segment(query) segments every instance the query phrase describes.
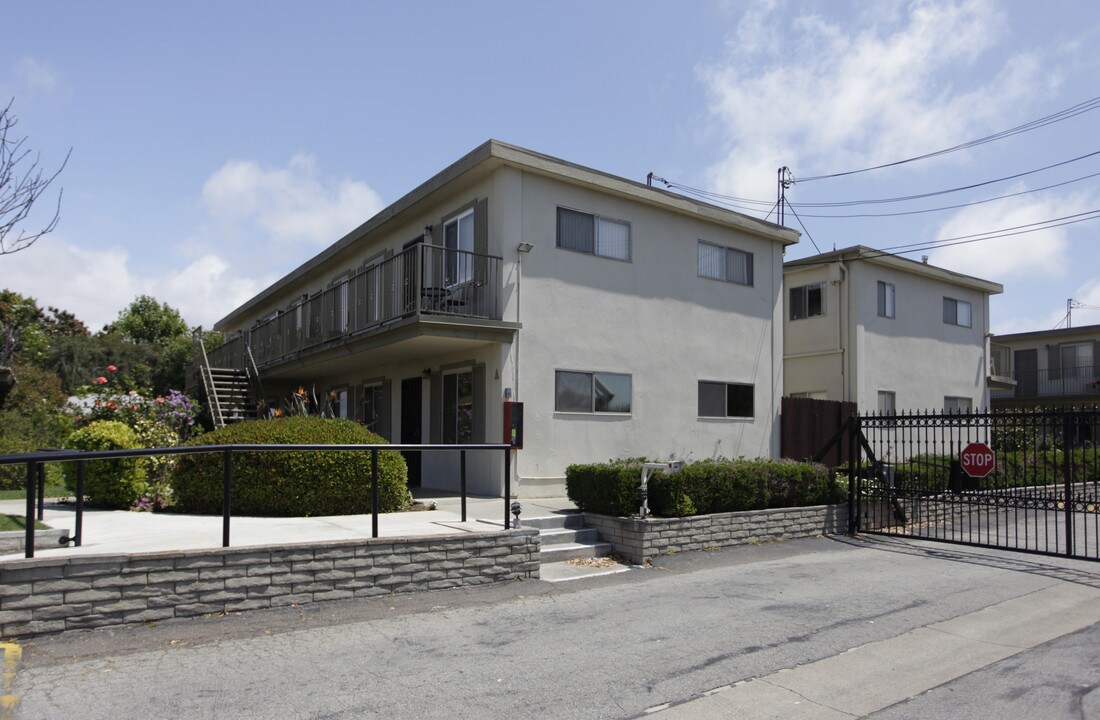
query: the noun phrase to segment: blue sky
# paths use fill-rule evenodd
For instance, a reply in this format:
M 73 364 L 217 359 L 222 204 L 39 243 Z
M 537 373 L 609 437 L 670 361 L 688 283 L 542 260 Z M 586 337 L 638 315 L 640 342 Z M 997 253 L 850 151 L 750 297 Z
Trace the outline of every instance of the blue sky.
M 777 167 L 790 166 L 796 182 L 787 194 L 809 232 L 787 259 L 860 243 L 881 249 L 1015 227 L 1100 209 L 1100 177 L 1038 192 L 1026 192 L 1100 172 L 1100 155 L 1001 183 L 917 202 L 820 209 L 797 204 L 875 199 L 933 192 L 1005 177 L 1100 150 L 1100 109 L 976 148 L 841 179 L 801 180 L 908 158 L 1000 132 L 1100 96 L 1100 5 L 1090 0 L 931 0 L 924 2 L 572 2 L 362 2 L 18 3 L 4 9 L 9 31 L 0 52 L 0 98 L 14 98 L 21 131 L 49 169 L 74 149 L 59 182 L 65 190 L 59 229 L 26 251 L 0 258 L 0 285 L 74 312 L 96 331 L 137 295 L 146 292 L 179 308 L 191 324 L 208 324 L 491 136 L 641 182 L 650 171 L 681 186 L 774 203 Z M 1100 218 L 1038 232 L 925 250 L 933 264 L 1003 283 L 1006 292 L 992 301 L 993 330 L 1000 333 L 1049 328 L 1064 320 L 1067 299 L 1074 298 L 1073 325 L 1100 323 Z M 816 218 L 815 214 L 913 211 L 1025 192 L 1012 198 L 936 212 L 876 218 Z

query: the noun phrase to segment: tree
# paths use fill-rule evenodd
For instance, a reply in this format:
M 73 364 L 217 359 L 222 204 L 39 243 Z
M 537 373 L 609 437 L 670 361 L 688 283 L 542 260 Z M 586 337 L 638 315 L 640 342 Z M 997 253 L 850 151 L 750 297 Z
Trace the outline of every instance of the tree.
M 141 294 L 126 309 L 120 312 L 118 320 L 114 324 L 114 329 L 121 333 L 124 339 L 134 343 L 146 343 L 163 346 L 181 338 L 187 338 L 189 329 L 180 312 L 165 303 L 161 303 L 151 296 Z
M 25 147 L 26 137 L 17 138 L 13 131 L 19 119 L 11 112 L 14 98 L 0 112 L 0 255 L 11 254 L 27 248 L 40 238 L 54 230 L 59 220 L 62 191 L 58 192 L 56 206 L 50 220 L 36 230 L 28 230 L 23 226 L 36 202 L 48 189 L 64 168 L 71 154 L 71 148 L 58 170 L 46 176 L 39 164 L 39 155 L 35 154 L 32 160 L 30 149 Z

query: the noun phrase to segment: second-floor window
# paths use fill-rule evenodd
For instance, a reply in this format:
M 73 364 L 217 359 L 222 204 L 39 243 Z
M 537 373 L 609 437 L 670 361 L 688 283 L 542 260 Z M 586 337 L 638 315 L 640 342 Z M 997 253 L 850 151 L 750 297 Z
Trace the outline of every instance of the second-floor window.
M 1094 362 L 1092 342 L 1051 346 L 1049 358 L 1049 378 L 1054 381 L 1061 378 L 1068 379 L 1075 379 L 1080 378 L 1091 379 L 1098 374 L 1092 367 Z
M 472 208 L 444 224 L 445 267 L 445 285 L 449 287 L 467 282 L 472 278 L 472 253 L 474 249 L 474 210 Z
M 628 223 L 559 207 L 557 211 L 557 247 L 630 262 L 632 258 L 631 237 L 631 228 Z
M 943 323 L 967 327 L 971 327 L 972 323 L 971 312 L 972 308 L 969 302 L 946 297 L 943 297 Z
M 794 320 L 825 315 L 825 283 L 817 283 L 808 285 L 791 288 L 789 292 L 789 318 Z
M 706 278 L 710 278 L 749 286 L 753 285 L 753 254 L 732 248 L 712 244 L 699 240 L 698 245 L 698 276 Z
M 880 281 L 877 284 L 877 294 L 878 314 L 880 317 L 895 318 L 895 288 L 893 284 Z

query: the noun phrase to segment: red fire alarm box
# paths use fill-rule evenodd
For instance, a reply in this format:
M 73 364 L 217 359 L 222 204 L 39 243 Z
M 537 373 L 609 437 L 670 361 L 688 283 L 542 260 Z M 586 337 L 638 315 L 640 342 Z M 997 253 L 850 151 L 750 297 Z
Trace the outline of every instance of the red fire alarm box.
M 523 449 L 523 402 L 507 401 L 503 403 L 504 423 L 504 437 L 503 442 L 510 445 L 513 449 Z

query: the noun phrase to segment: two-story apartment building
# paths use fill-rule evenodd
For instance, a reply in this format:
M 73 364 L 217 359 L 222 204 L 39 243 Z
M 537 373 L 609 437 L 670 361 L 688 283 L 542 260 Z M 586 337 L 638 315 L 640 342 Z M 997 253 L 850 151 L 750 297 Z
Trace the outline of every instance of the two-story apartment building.
M 777 456 L 779 446 L 777 417 L 783 389 L 782 260 L 784 247 L 797 241 L 797 232 L 731 211 L 491 139 L 451 165 L 226 316 L 216 326 L 231 339 L 209 359 L 214 366 L 242 366 L 253 358 L 269 400 L 276 401 L 300 386 L 332 394 L 339 414 L 360 420 L 394 443 L 500 443 L 504 434 L 503 403 L 524 402 L 524 448 L 513 454 L 520 495 L 562 493 L 566 465 L 625 457 Z M 445 490 L 458 487 L 457 457 L 425 454 L 410 457 L 410 481 Z M 470 492 L 501 495 L 504 475 L 498 456 L 469 454 L 468 468 Z
M 996 409 L 1031 409 L 1037 407 L 1075 407 L 1090 406 L 1100 403 L 1100 324 L 1080 327 L 997 335 L 992 338 L 995 362 L 1016 382 L 1013 387 L 993 391 L 992 406 Z
M 783 271 L 787 304 L 784 319 L 784 386 L 788 395 L 855 402 L 861 411 L 942 410 L 955 411 L 988 408 L 990 387 L 1002 381 L 991 372 L 989 342 L 989 296 L 1003 292 L 1002 285 L 862 246 L 856 246 L 785 263 Z

